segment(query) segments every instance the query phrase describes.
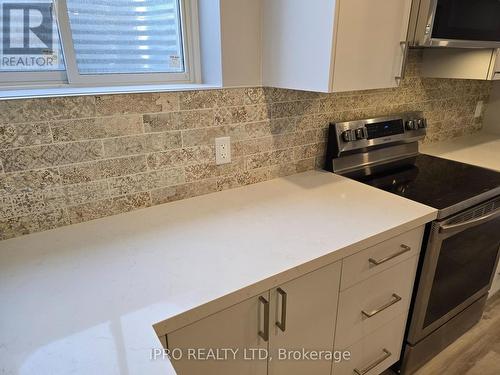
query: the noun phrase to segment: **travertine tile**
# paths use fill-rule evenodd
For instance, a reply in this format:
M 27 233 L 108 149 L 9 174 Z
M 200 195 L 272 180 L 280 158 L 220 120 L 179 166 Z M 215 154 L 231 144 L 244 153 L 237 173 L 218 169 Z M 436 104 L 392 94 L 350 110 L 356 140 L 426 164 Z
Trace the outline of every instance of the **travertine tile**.
M 214 126 L 214 111 L 211 109 L 207 109 L 203 110 L 199 110 L 185 111 L 180 112 L 180 123 L 179 125 L 181 129 L 188 129 L 209 127 Z
M 106 137 L 105 130 L 96 123 L 95 119 L 91 118 L 92 119 L 84 119 L 66 120 L 54 122 L 50 122 L 50 126 L 54 142 L 61 142 L 102 138 Z
M 296 164 L 296 172 L 299 173 L 315 169 L 315 159 L 314 157 L 312 158 L 305 159 L 297 161 L 296 160 L 295 166 Z
M 180 109 L 183 110 L 201 109 L 206 108 L 214 108 L 216 101 L 217 91 L 211 90 L 206 90 L 204 91 L 191 91 L 181 92 L 179 97 L 180 103 Z
M 141 115 L 129 115 L 127 116 L 122 116 L 104 117 L 96 118 L 96 123 L 99 127 L 104 129 L 105 137 L 113 137 L 131 135 L 143 133 L 143 124 Z
M 143 113 L 156 112 L 161 112 L 162 110 L 163 103 L 159 103 L 159 94 L 146 93 L 144 94 L 122 94 L 98 96 L 95 98 L 96 114 L 100 116 L 105 116 L 119 114 Z
M 0 124 L 0 149 L 12 148 L 35 145 L 47 144 L 52 142 L 49 125 L 45 122 L 40 123 L 21 123 L 17 124 L 13 123 L 9 124 Z
M 161 111 L 164 112 L 178 111 L 180 108 L 179 104 L 180 102 L 180 94 L 177 92 L 164 92 L 158 94 L 158 98 L 156 99 L 156 103 L 160 105 L 161 105 Z
M 273 133 L 271 124 L 269 120 L 264 121 L 249 123 L 228 125 L 228 136 L 230 136 L 232 142 L 236 142 L 252 138 L 259 138 L 269 136 Z
M 57 168 L 49 168 L 33 171 L 17 172 L 4 174 L 0 174 L 0 196 L 20 193 L 35 192 L 33 191 L 44 190 L 50 188 L 55 187 L 60 185 L 60 178 Z
M 214 91 L 215 97 L 215 106 L 221 107 L 228 106 L 239 106 L 245 104 L 246 94 L 244 88 L 231 88 L 229 89 L 223 89 Z
M 215 150 L 214 146 L 194 146 L 196 147 L 185 148 L 162 152 L 154 153 L 148 155 L 147 160 L 148 165 L 150 169 L 171 168 L 177 166 L 181 166 L 193 164 L 197 164 L 211 162 L 215 162 Z
M 250 139 L 243 141 L 234 143 L 232 147 L 232 154 L 236 156 L 243 156 L 263 152 L 283 149 L 295 146 L 295 134 L 292 133 L 288 134 L 281 134 L 260 138 Z
M 32 122 L 62 119 L 92 117 L 95 115 L 95 106 L 94 97 L 88 96 L 82 96 L 80 97 L 69 97 L 42 99 L 6 100 L 0 101 L 0 123 L 15 123 Z
M 60 205 L 64 207 L 72 205 L 84 203 L 89 201 L 93 201 L 107 197 L 109 194 L 109 189 L 107 181 L 102 180 L 85 183 L 64 186 L 49 190 L 45 194 L 45 199 L 55 201 L 60 203 Z
M 273 103 L 299 100 L 299 91 L 293 90 L 275 88 L 269 87 L 264 87 L 264 95 L 267 102 Z
M 325 141 L 321 143 L 310 144 L 306 145 L 297 147 L 294 151 L 294 158 L 295 160 L 299 160 L 313 157 L 321 155 L 323 155 L 325 151 L 326 147 Z
M 156 133 L 132 136 L 106 139 L 103 141 L 104 145 L 104 150 L 106 157 L 113 157 L 130 155 L 154 152 L 177 148 L 180 148 L 182 143 L 181 138 L 181 133 L 178 131 L 172 132 Z
M 244 97 L 243 104 L 247 105 L 258 104 L 263 104 L 267 102 L 266 96 L 265 93 L 265 89 L 261 87 L 255 87 L 253 88 L 245 88 L 244 91 Z
M 219 165 L 215 165 L 214 163 L 205 163 L 201 164 L 189 165 L 185 167 L 185 177 L 187 182 L 190 182 L 207 179 L 211 178 L 215 176 L 231 175 L 242 172 L 245 168 L 244 158 L 234 158 L 231 163 Z
M 294 156 L 292 148 L 288 150 L 279 150 L 257 154 L 253 154 L 245 158 L 246 166 L 246 170 L 265 167 L 277 164 L 293 163 Z
M 184 171 L 182 168 L 176 168 L 172 169 L 152 171 L 128 176 L 112 178 L 109 181 L 110 192 L 112 196 L 123 195 L 129 194 L 142 191 L 147 191 L 161 187 L 181 184 L 185 182 Z
M 296 131 L 297 125 L 297 123 L 296 118 L 292 117 L 286 117 L 288 118 L 273 119 L 270 121 L 271 133 L 274 134 L 290 133 Z
M 0 158 L 6 172 L 41 168 L 66 164 L 77 163 L 98 159 L 103 156 L 101 141 L 86 141 L 84 142 L 77 142 L 60 144 L 56 144 L 44 146 L 36 146 L 25 148 L 20 148 L 0 151 Z
M 170 202 L 175 200 L 184 199 L 200 195 L 211 193 L 216 191 L 216 180 L 214 177 L 213 179 L 200 181 L 173 186 L 157 189 L 151 191 L 151 195 L 152 205 L 161 204 Z
M 139 173 L 147 170 L 146 155 L 137 155 L 139 156 L 122 157 L 120 158 L 108 159 L 87 163 L 80 164 L 61 167 L 59 169 L 62 183 L 67 184 L 72 184 L 126 175 Z
M 240 172 L 233 175 L 223 176 L 219 177 L 216 182 L 216 186 L 217 190 L 224 190 L 228 189 L 260 182 L 268 180 L 272 177 L 272 170 L 269 168 L 262 168 L 253 170 Z
M 295 135 L 296 140 L 295 141 L 295 145 L 299 146 L 308 144 L 325 142 L 327 138 L 328 132 L 328 128 L 322 129 L 313 129 L 301 132 L 296 132 Z
M 36 232 L 55 228 L 69 224 L 68 217 L 64 208 L 49 212 L 38 212 L 33 215 L 18 217 L 14 217 L 7 219 L 0 220 L 0 239 L 4 240 L 10 238 Z
M 225 136 L 229 133 L 227 127 L 220 126 L 218 127 L 214 127 L 198 129 L 194 129 L 182 131 L 182 143 L 183 147 L 188 147 L 206 145 L 211 145 L 215 143 L 215 138 Z
M 136 209 L 148 207 L 151 203 L 150 194 L 147 192 L 142 192 L 140 193 L 106 199 L 74 206 L 68 208 L 69 219 L 72 224 L 95 219 L 120 213 L 131 211 Z
M 60 202 L 55 202 L 52 200 L 45 200 L 43 191 L 38 191 L 31 193 L 26 193 L 15 195 L 11 197 L 15 216 L 24 216 L 34 214 L 38 212 L 44 212 L 58 208 Z
M 306 101 L 285 102 L 277 103 L 273 103 L 271 106 L 271 118 L 279 118 L 296 116 L 308 114 L 314 114 L 320 112 L 320 102 L 316 100 L 308 100 Z
M 481 128 L 483 118 L 473 119 L 476 101 L 488 99 L 491 83 L 468 80 L 439 80 L 420 77 L 421 51 L 410 51 L 406 79 L 396 88 L 329 94 L 271 88 L 241 88 L 200 91 L 92 96 L 64 98 L 0 101 L 0 235 L 2 239 L 143 207 L 258 182 L 324 166 L 325 144 L 329 123 L 372 117 L 407 111 L 422 111 L 428 120 L 428 134 L 424 142 L 434 142 L 476 132 Z M 232 146 L 232 163 L 215 166 L 214 137 L 230 135 Z
M 43 191 L 39 191 L 31 193 L 25 193 L 11 196 L 15 216 L 23 216 L 33 214 L 40 212 L 52 211 L 72 205 L 80 204 L 86 202 L 104 198 L 109 195 L 108 183 L 104 180 L 80 184 L 57 187 Z
M 168 112 L 170 113 L 149 114 L 143 115 L 143 119 L 144 127 L 146 133 L 153 132 L 159 132 L 177 130 L 180 128 L 179 121 L 179 117 L 180 117 L 178 112 Z
M 218 125 L 230 124 L 261 121 L 265 120 L 269 118 L 269 109 L 267 105 L 258 104 L 260 105 L 237 106 L 235 107 L 223 107 L 215 109 L 215 124 Z
M 1 196 L 0 197 L 0 219 L 8 218 L 14 216 L 13 206 L 12 204 L 11 197 Z

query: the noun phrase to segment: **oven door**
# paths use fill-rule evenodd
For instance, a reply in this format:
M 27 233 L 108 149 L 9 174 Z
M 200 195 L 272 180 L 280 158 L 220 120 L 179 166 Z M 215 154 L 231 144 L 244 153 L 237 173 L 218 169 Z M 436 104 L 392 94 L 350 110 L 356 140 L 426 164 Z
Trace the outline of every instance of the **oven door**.
M 418 20 L 416 27 L 416 44 L 422 46 L 457 47 L 486 48 L 500 48 L 500 0 L 420 0 L 417 16 Z M 412 11 L 417 13 L 417 7 Z
M 488 292 L 495 274 L 498 260 L 500 245 L 500 196 L 496 199 L 472 208 L 460 214 L 440 222 L 433 222 L 423 262 L 407 340 L 412 346 L 445 323 Z

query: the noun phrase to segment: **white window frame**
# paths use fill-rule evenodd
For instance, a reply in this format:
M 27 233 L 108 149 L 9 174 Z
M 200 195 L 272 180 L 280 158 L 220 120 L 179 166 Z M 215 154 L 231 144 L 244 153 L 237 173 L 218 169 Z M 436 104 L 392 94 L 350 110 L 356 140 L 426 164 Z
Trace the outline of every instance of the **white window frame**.
M 198 0 L 179 0 L 181 36 L 184 64 L 184 72 L 178 73 L 119 73 L 79 74 L 74 48 L 66 0 L 53 0 L 56 20 L 58 27 L 59 35 L 64 56 L 65 70 L 61 71 L 33 72 L 0 72 L 0 90 L 16 89 L 65 87 L 71 88 L 78 87 L 90 88 L 95 87 L 112 87 L 155 84 L 193 84 L 200 83 L 201 77 L 198 14 Z

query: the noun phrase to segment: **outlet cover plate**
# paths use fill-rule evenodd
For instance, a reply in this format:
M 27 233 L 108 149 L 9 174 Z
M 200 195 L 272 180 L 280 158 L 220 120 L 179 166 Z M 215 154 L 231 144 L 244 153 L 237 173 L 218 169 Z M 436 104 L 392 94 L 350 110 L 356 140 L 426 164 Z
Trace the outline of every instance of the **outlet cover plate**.
M 215 139 L 216 165 L 231 163 L 231 150 L 230 137 L 220 137 Z
M 478 101 L 476 105 L 474 116 L 474 118 L 477 118 L 481 117 L 483 105 L 483 101 Z

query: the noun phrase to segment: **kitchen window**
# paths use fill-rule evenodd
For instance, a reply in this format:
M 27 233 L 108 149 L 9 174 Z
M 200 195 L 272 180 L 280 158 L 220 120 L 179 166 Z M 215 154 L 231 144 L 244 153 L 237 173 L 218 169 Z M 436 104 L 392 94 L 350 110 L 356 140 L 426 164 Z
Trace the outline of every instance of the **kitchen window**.
M 181 83 L 195 83 L 198 63 L 196 0 L 1 0 L 1 46 L 0 85 L 4 88 L 21 86 L 25 88 L 45 86 L 53 87 L 57 86 L 80 87 Z

